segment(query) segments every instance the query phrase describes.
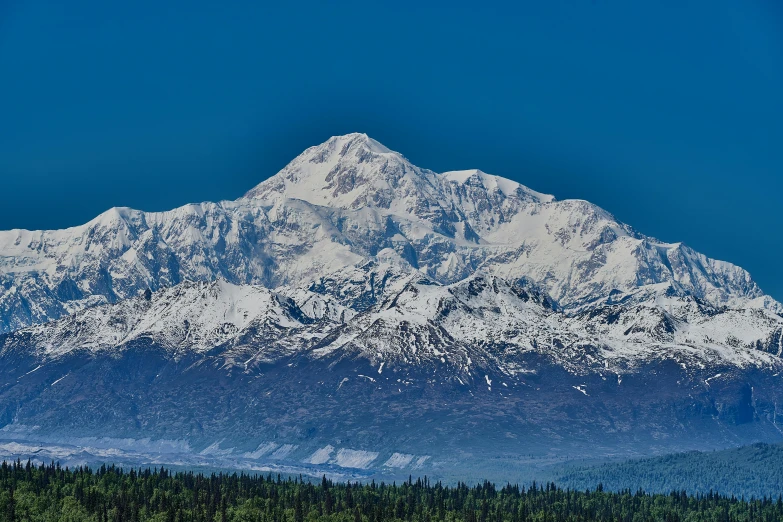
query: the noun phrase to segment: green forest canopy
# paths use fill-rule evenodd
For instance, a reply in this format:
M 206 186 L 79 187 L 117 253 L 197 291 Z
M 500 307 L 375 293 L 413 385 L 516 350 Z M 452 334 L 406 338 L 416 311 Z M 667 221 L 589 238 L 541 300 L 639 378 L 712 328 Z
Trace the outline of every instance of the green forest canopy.
M 498 487 L 488 482 L 470 487 L 462 482 L 453 487 L 431 482 L 426 478 L 390 485 L 382 483 L 336 483 L 324 478 L 315 482 L 269 475 L 173 473 L 164 469 L 125 470 L 113 466 L 92 470 L 84 466 L 70 470 L 54 464 L 37 466 L 18 461 L 0 465 L 0 521 L 166 521 L 358 522 L 402 521 L 411 522 L 522 522 L 526 521 L 555 522 L 620 521 L 624 522 L 671 521 L 783 521 L 783 499 L 766 497 L 746 500 L 714 494 L 687 495 L 684 491 L 667 494 L 647 494 L 641 491 L 608 492 L 599 487 L 591 492 L 558 488 L 553 483 Z

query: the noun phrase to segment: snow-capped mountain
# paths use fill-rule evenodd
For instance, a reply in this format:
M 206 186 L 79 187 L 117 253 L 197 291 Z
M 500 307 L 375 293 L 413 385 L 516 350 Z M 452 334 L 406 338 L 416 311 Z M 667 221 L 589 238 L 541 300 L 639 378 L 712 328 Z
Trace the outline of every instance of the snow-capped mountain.
M 116 304 L 93 307 L 66 317 L 57 322 L 34 326 L 19 332 L 25 336 L 26 350 L 35 347 L 39 354 L 55 358 L 73 350 L 101 351 L 106 349 L 115 352 L 142 338 L 176 354 L 183 351 L 200 352 L 209 350 L 229 340 L 251 342 L 247 337 L 252 331 L 252 342 L 256 344 L 283 343 L 285 337 L 298 333 L 318 320 L 338 320 L 346 316 L 351 318 L 351 312 L 321 296 L 303 290 L 295 294 L 303 301 L 304 311 L 291 299 L 262 287 L 246 285 L 239 287 L 221 280 L 215 282 L 185 283 L 157 292 L 122 301 Z M 316 335 L 315 328 L 308 328 L 305 338 L 309 339 Z
M 591 203 L 577 200 L 558 201 L 509 180 L 474 170 L 438 174 L 412 165 L 407 159 L 360 133 L 336 137 L 303 153 L 282 170 L 235 201 L 188 205 L 168 212 L 152 213 L 115 207 L 82 226 L 56 231 L 0 231 L 0 331 L 9 331 L 54 319 L 100 302 L 114 302 L 187 280 L 210 281 L 221 277 L 235 284 L 258 284 L 273 289 L 285 286 L 302 287 L 320 279 L 343 281 L 344 274 L 370 262 L 388 264 L 398 273 L 420 272 L 440 283 L 456 282 L 481 269 L 512 281 L 525 278 L 540 285 L 565 309 L 581 309 L 603 299 L 647 295 L 662 283 L 717 306 L 765 308 L 780 313 L 781 305 L 764 294 L 746 271 L 729 263 L 712 260 L 679 243 L 667 244 L 641 235 Z
M 5 439 L 49 452 L 125 456 L 132 462 L 201 464 L 311 472 L 444 475 L 492 462 L 497 478 L 527 462 L 520 455 L 605 456 L 643 454 L 780 439 L 777 406 L 783 398 L 783 307 L 762 292 L 742 268 L 706 257 L 681 244 L 667 244 L 644 236 L 585 201 L 559 201 L 514 182 L 475 170 L 438 174 L 418 167 L 363 134 L 336 137 L 310 149 L 236 201 L 190 205 L 162 214 L 115 208 L 83 226 L 65 230 L 0 232 L 0 362 L 0 453 Z
M 513 359 L 530 351 L 541 354 L 577 373 L 624 370 L 648 358 L 672 358 L 676 352 L 705 364 L 714 361 L 739 365 L 776 366 L 783 351 L 783 318 L 766 310 L 717 308 L 693 297 L 659 297 L 655 302 L 631 305 L 610 305 L 576 313 L 563 312 L 541 289 L 510 282 L 495 275 L 479 273 L 445 286 L 418 274 L 397 282 L 384 299 L 359 313 L 338 303 L 335 298 L 304 289 L 286 289 L 280 292 L 253 285 L 235 285 L 224 280 L 195 283 L 190 282 L 116 303 L 92 307 L 47 324 L 31 326 L 0 338 L 0 355 L 13 350 L 47 361 L 74 352 L 117 354 L 141 341 L 162 349 L 173 359 L 186 354 L 219 354 L 225 364 L 247 366 L 251 359 L 273 361 L 289 354 L 320 358 L 333 353 L 357 353 L 378 369 L 385 368 L 445 364 L 457 375 L 471 375 L 471 365 L 487 366 L 512 377 L 520 372 Z M 585 345 L 592 345 L 591 365 L 568 360 Z M 241 352 L 249 357 L 242 362 L 236 355 Z

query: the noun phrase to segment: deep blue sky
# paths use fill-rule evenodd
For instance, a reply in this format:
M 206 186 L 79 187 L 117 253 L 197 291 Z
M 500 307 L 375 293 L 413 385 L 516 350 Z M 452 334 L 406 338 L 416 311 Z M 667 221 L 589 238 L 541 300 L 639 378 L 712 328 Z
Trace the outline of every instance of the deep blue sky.
M 58 228 L 79 224 L 114 205 L 161 211 L 192 201 L 233 199 L 275 172 L 302 150 L 335 134 L 363 131 L 422 166 L 440 171 L 475 167 L 514 179 L 560 198 L 583 198 L 598 204 L 643 232 L 668 241 L 683 241 L 711 256 L 747 267 L 766 291 L 783 300 L 781 209 L 783 190 L 783 6 L 778 0 L 631 2 L 627 1 L 531 2 L 518 5 L 442 2 L 423 9 L 412 2 L 302 3 L 283 9 L 264 9 L 259 2 L 144 2 L 0 0 L 0 228 Z

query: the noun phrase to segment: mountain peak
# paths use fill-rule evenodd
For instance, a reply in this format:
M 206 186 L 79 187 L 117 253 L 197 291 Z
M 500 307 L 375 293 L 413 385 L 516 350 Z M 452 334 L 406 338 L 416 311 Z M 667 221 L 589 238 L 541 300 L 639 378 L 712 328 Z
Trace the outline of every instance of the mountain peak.
M 555 200 L 554 196 L 540 193 L 509 179 L 489 174 L 477 169 L 447 172 L 440 174 L 413 165 L 401 154 L 390 149 L 362 132 L 331 137 L 320 145 L 308 148 L 277 174 L 257 186 L 246 194 L 246 198 L 273 201 L 284 199 L 300 199 L 316 205 L 355 209 L 368 206 L 379 208 L 403 207 L 408 213 L 419 214 L 415 211 L 424 207 L 432 208 L 444 204 L 449 206 L 448 201 L 460 187 L 480 192 L 491 198 L 515 198 L 530 203 L 548 203 Z
M 307 149 L 274 176 L 258 185 L 246 194 L 245 198 L 272 201 L 284 199 L 299 199 L 315 205 L 346 208 L 387 207 L 403 192 L 415 191 L 417 186 L 428 184 L 421 179 L 427 172 L 414 166 L 403 156 L 362 133 L 354 133 L 333 137 L 321 144 Z
M 349 134 L 333 136 L 323 144 L 325 145 L 333 143 L 341 145 L 341 150 L 346 147 L 349 149 L 353 147 L 361 147 L 371 152 L 378 154 L 398 153 L 392 151 L 379 142 L 371 138 L 366 133 L 349 133 Z

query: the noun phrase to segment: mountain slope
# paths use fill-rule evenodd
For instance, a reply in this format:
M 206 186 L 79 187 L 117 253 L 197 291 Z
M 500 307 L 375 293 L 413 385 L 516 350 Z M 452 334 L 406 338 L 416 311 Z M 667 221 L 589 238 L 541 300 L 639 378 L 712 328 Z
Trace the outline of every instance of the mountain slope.
M 568 466 L 555 472 L 554 480 L 563 486 L 579 490 L 594 488 L 600 483 L 606 491 L 619 491 L 625 489 L 664 493 L 678 491 L 707 494 L 711 491 L 724 495 L 748 498 L 766 496 L 775 500 L 783 487 L 783 445 L 756 444 L 749 446 L 713 452 L 688 452 L 647 459 L 631 460 L 595 466 Z
M 490 274 L 479 274 L 445 286 L 421 276 L 398 282 L 388 295 L 358 314 L 317 293 L 289 289 L 290 298 L 259 286 L 238 286 L 227 282 L 185 283 L 150 295 L 92 308 L 44 325 L 32 326 L 0 338 L 0 438 L 46 453 L 103 455 L 107 450 L 130 462 L 159 462 L 368 475 L 420 472 L 446 477 L 480 470 L 496 478 L 520 477 L 524 468 L 552 455 L 593 458 L 646 455 L 675 450 L 717 448 L 783 437 L 776 425 L 783 361 L 776 352 L 782 318 L 763 310 L 719 310 L 681 297 L 661 306 L 613 306 L 576 315 L 565 314 L 539 288 L 511 283 Z M 736 325 L 743 327 L 742 339 L 732 336 Z

